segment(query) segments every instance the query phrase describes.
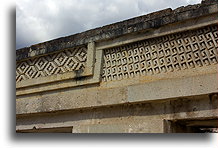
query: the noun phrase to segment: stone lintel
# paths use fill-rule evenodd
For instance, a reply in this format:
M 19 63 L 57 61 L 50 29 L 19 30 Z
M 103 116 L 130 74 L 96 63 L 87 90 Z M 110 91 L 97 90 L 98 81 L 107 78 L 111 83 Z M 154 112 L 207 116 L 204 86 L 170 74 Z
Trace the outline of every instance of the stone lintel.
M 36 96 L 30 96 L 24 97 L 16 100 L 16 115 L 25 114 L 45 112 L 58 111 L 78 109 L 102 106 L 108 106 L 121 104 L 128 103 L 134 103 L 148 101 L 164 100 L 165 99 L 185 97 L 189 97 L 201 95 L 207 95 L 211 94 L 218 93 L 217 83 L 217 74 L 209 74 L 207 75 L 190 77 L 186 78 L 168 79 L 143 84 L 133 85 L 128 86 L 124 87 L 119 86 L 116 88 L 100 88 L 96 87 L 88 88 L 84 87 L 79 89 L 60 91 L 50 94 L 50 93 L 42 95 Z

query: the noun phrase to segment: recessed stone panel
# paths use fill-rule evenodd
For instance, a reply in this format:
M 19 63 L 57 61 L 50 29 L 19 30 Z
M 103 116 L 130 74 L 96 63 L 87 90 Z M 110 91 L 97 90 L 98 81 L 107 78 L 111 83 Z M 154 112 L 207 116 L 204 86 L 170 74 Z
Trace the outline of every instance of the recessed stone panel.
M 215 26 L 209 26 L 195 30 L 192 30 L 174 34 L 170 34 L 165 36 L 149 39 L 128 44 L 118 47 L 103 50 L 104 52 L 103 75 L 102 74 L 103 81 L 108 81 L 119 80 L 128 78 L 132 78 L 138 76 L 153 75 L 162 73 L 171 72 L 194 68 L 211 65 L 212 64 L 217 64 L 218 59 L 217 56 L 218 29 L 217 25 Z
M 87 48 L 85 47 L 79 47 L 81 48 L 76 48 L 65 50 L 62 51 L 57 53 L 51 54 L 44 56 L 26 60 L 21 62 L 18 62 L 16 66 L 16 82 L 18 82 L 29 79 L 34 79 L 40 77 L 50 76 L 51 75 L 64 73 L 77 70 L 84 69 L 86 65 L 87 55 Z

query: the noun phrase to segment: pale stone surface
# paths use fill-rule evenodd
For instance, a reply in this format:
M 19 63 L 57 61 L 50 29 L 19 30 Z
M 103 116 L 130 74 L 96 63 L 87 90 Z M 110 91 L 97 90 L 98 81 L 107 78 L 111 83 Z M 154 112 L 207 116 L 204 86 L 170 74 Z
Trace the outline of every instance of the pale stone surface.
M 57 132 L 88 133 L 153 133 L 176 132 L 197 132 L 196 127 L 188 127 L 187 123 L 196 125 L 201 123 L 205 123 L 211 126 L 218 120 L 218 107 L 217 103 L 218 85 L 217 73 L 218 53 L 218 29 L 217 25 L 218 17 L 218 0 L 209 0 L 199 4 L 185 7 L 181 7 L 174 10 L 168 9 L 102 27 L 67 37 L 54 40 L 18 50 L 17 51 L 16 88 L 16 112 L 17 116 L 16 127 L 17 132 Z
M 142 85 L 130 86 L 128 88 L 128 95 L 127 93 L 128 99 L 127 97 L 128 102 L 133 102 L 149 100 L 156 100 L 166 98 L 171 98 L 184 97 L 198 95 L 216 93 L 218 93 L 218 83 L 217 74 L 210 74 L 212 75 L 190 77 L 183 79 L 174 79 L 157 81 L 152 83 Z
M 109 132 L 116 133 L 114 132 L 136 133 L 140 132 L 145 133 L 160 133 L 164 132 L 163 121 L 166 120 L 193 119 L 193 118 L 202 119 L 212 118 L 217 117 L 217 96 L 209 98 L 208 96 L 198 96 L 194 97 L 175 99 L 170 99 L 168 100 L 148 102 L 135 104 L 128 104 L 106 107 L 83 109 L 74 110 L 62 112 L 57 112 L 42 114 L 33 114 L 30 116 L 22 115 L 18 115 L 17 122 L 17 129 L 22 130 L 26 129 L 31 130 L 34 126 L 40 128 L 62 127 L 73 126 L 73 132 L 77 133 L 78 132 L 88 133 L 95 132 Z
M 172 98 L 185 97 L 198 95 L 202 95 L 214 93 L 218 93 L 217 83 L 217 74 L 210 74 L 212 75 L 190 77 L 186 78 L 174 79 L 164 80 L 148 83 L 123 87 L 121 86 L 113 88 L 106 88 L 102 89 L 95 86 L 92 88 L 69 89 L 65 91 L 60 91 L 50 94 L 50 93 L 39 96 L 34 96 L 21 99 L 18 99 L 16 104 L 17 108 L 17 114 L 32 113 L 51 111 L 57 111 L 73 109 L 103 106 L 133 102 L 157 100 Z

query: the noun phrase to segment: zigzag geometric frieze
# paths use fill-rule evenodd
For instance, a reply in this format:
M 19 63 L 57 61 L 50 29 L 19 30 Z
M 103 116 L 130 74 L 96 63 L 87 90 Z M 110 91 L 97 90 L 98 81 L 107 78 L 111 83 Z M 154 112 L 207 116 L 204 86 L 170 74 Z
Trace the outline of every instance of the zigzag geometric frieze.
M 160 37 L 145 40 L 132 43 L 122 46 L 104 50 L 104 55 L 103 72 L 102 77 L 103 81 L 119 80 L 139 76 L 152 75 L 162 73 L 177 71 L 199 67 L 205 66 L 213 64 L 217 64 L 218 60 L 218 25 L 214 26 L 209 26 L 195 30 L 188 31 L 174 34 L 167 35 Z
M 72 71 L 81 69 L 85 68 L 85 64 L 87 59 L 87 48 L 83 47 L 79 47 L 81 48 L 76 48 L 62 51 L 62 52 L 52 54 L 35 58 L 24 61 L 17 63 L 16 68 L 16 82 L 19 82 L 23 80 L 32 79 L 40 77 L 44 77 L 56 74 L 59 74 Z

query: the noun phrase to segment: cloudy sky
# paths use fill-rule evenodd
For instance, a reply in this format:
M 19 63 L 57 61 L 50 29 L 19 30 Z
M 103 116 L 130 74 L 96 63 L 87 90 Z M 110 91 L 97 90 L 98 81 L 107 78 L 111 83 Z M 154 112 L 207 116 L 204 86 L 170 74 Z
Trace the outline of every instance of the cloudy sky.
M 16 49 L 29 46 L 37 43 L 46 41 L 61 37 L 70 35 L 81 32 L 108 24 L 138 16 L 142 15 L 169 7 L 174 9 L 178 7 L 187 5 L 191 4 L 200 3 L 201 0 L 18 0 L 16 4 Z

